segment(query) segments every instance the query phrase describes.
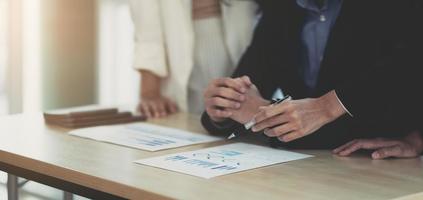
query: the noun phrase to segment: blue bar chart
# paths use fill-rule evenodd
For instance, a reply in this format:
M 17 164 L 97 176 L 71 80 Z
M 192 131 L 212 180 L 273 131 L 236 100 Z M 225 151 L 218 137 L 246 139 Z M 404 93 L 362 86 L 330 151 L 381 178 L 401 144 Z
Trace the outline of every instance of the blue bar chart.
M 190 145 L 221 140 L 221 138 L 214 137 L 206 135 L 198 134 L 171 128 L 145 123 L 137 123 L 135 124 L 126 125 L 104 126 L 81 129 L 71 131 L 69 134 L 80 137 L 125 146 L 150 151 L 155 151 L 173 148 Z
M 263 167 L 290 161 L 313 157 L 309 155 L 302 154 L 249 144 L 241 143 L 235 143 L 231 144 L 193 151 L 174 154 L 156 157 L 135 161 L 136 163 L 155 167 L 204 178 L 211 178 Z

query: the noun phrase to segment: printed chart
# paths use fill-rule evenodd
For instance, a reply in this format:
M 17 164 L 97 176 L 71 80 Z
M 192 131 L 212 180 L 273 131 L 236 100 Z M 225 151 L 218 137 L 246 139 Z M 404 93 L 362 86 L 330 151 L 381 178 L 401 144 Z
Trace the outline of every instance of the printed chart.
M 236 143 L 194 151 L 186 152 L 151 158 L 135 161 L 136 163 L 155 167 L 187 174 L 204 178 L 211 178 L 224 175 L 253 169 L 281 163 L 296 160 L 312 157 L 311 155 L 308 155 L 281 150 L 249 144 L 241 143 Z
M 177 129 L 164 127 L 145 123 L 137 123 L 135 124 L 108 126 L 104 126 L 80 129 L 70 132 L 70 134 L 75 136 L 121 145 L 144 150 L 151 151 L 155 151 L 184 146 L 215 141 L 221 140 L 221 138 L 198 134 Z

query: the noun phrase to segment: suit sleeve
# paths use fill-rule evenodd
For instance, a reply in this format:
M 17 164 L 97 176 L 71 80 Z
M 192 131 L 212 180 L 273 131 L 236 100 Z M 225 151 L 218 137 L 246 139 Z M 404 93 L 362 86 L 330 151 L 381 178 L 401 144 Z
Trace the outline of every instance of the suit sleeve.
M 422 9 L 412 5 L 409 1 L 402 3 L 398 3 L 398 1 L 391 1 L 397 3 L 391 6 L 395 8 L 395 15 L 391 12 L 385 14 L 384 19 L 390 23 L 383 26 L 380 37 L 384 37 L 384 41 L 386 53 L 375 63 L 369 65 L 368 70 L 363 72 L 359 77 L 355 77 L 346 84 L 336 88 L 337 95 L 346 108 L 356 117 L 360 120 L 371 121 L 375 119 L 386 118 L 386 122 L 391 121 L 399 126 L 412 128 L 416 126 L 417 110 L 421 110 L 421 95 L 418 91 L 422 84 L 421 79 L 421 73 L 418 72 L 420 67 L 423 66 L 421 59 L 423 55 L 421 49 L 423 43 L 421 37 L 422 33 L 421 29 L 422 19 L 421 17 Z
M 164 34 L 162 25 L 162 21 L 160 5 L 160 1 L 156 0 L 130 0 L 130 4 L 131 14 L 135 29 L 134 63 L 133 64 L 134 68 L 138 70 L 147 70 L 160 77 L 167 77 L 169 72 L 167 68 L 164 41 Z

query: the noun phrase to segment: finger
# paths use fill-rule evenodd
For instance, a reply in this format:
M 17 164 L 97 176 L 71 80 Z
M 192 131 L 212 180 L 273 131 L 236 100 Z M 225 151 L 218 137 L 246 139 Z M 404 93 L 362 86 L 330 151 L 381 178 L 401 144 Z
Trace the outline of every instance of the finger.
M 207 89 L 207 90 L 204 94 L 204 99 L 208 99 L 209 98 L 218 96 L 236 101 L 241 102 L 245 101 L 246 98 L 245 98 L 244 94 L 232 88 L 221 86 L 215 87 L 214 85 L 214 87 Z
M 357 140 L 353 140 L 333 150 L 333 153 L 337 154 L 353 144 L 357 142 Z
M 230 78 L 221 78 L 216 80 L 215 85 L 218 87 L 228 87 L 233 89 L 241 93 L 245 93 L 247 90 L 242 84 L 234 79 Z
M 141 113 L 147 117 L 147 118 L 151 118 L 152 116 L 152 114 L 150 110 L 148 105 L 143 103 L 141 106 Z
M 351 145 L 345 149 L 339 152 L 339 155 L 343 156 L 347 156 L 356 151 L 360 149 L 376 149 L 386 147 L 393 146 L 398 144 L 398 141 L 391 140 L 375 139 L 365 139 L 360 140 L 357 140 L 357 142 Z
M 241 77 L 241 79 L 244 83 L 245 84 L 249 87 L 253 85 L 253 84 L 251 80 L 248 76 L 245 76 Z
M 291 105 L 284 102 L 283 103 L 276 105 L 271 105 L 260 108 L 260 109 L 259 113 L 255 116 L 254 121 L 255 119 L 256 123 L 259 123 L 274 116 L 283 114 L 287 111 L 290 106 Z
M 162 103 L 160 103 L 156 104 L 157 111 L 155 112 L 157 112 L 159 117 L 163 117 L 167 115 L 168 114 L 166 110 L 166 102 Z
M 284 135 L 279 136 L 280 140 L 284 142 L 290 142 L 296 140 L 305 136 L 301 131 L 293 131 L 289 132 Z
M 378 150 L 372 153 L 372 158 L 375 159 L 382 159 L 390 157 L 406 157 L 406 155 L 403 155 L 403 151 L 404 152 L 400 145 L 396 145 L 394 146 L 386 147 Z
M 211 97 L 215 97 L 217 96 L 232 100 L 240 102 L 243 102 L 245 100 L 245 96 L 242 94 L 230 88 L 229 88 L 219 87 L 221 88 L 216 88 L 216 89 Z
M 276 115 L 278 116 L 274 116 L 267 119 L 258 123 L 256 123 L 252 129 L 253 132 L 259 132 L 267 128 L 275 127 L 276 125 L 280 125 L 289 122 L 288 118 L 284 115 Z
M 376 139 L 365 140 L 363 139 L 357 139 L 349 142 L 333 150 L 333 153 L 338 154 L 342 151 L 343 151 L 349 148 L 353 145 L 356 145 L 357 142 L 363 143 L 363 148 L 368 149 L 374 149 L 389 146 L 393 146 L 399 144 L 399 141 L 393 140 L 389 140 L 382 138 L 378 138 Z
M 270 129 L 265 132 L 267 136 L 272 137 L 280 137 L 284 135 L 292 132 L 296 130 L 295 129 L 291 124 L 287 123 L 284 124 Z
M 215 95 L 211 92 L 215 91 L 216 87 L 217 86 L 211 85 L 209 85 L 206 89 L 203 94 L 203 98 L 206 99 L 213 96 Z
M 141 114 L 139 115 L 147 116 L 147 115 L 143 107 L 143 104 L 139 104 L 138 107 L 138 112 Z
M 235 78 L 234 81 L 235 81 L 240 85 L 245 88 L 246 88 L 246 91 L 252 86 L 246 82 L 245 81 L 243 78 L 244 77 L 238 77 L 240 78 Z
M 356 142 L 351 144 L 352 145 L 348 146 L 344 149 L 339 152 L 338 155 L 343 156 L 348 156 L 354 152 L 355 152 L 360 149 L 364 147 L 364 143 L 368 142 L 365 140 L 359 139 L 361 140 L 356 140 Z
M 139 114 L 140 115 L 144 115 L 142 109 L 142 105 L 140 102 L 137 106 L 136 111 L 137 116 Z
M 148 105 L 151 115 L 153 116 L 151 117 L 157 118 L 161 115 L 160 114 L 158 110 L 158 107 L 156 103 L 151 103 Z
M 209 116 L 213 118 L 229 118 L 232 114 L 232 112 L 221 110 L 216 108 L 208 107 L 206 110 Z
M 218 97 L 214 97 L 207 100 L 207 105 L 210 105 L 215 107 L 219 107 L 224 109 L 229 108 L 236 109 L 240 108 L 241 104 L 237 102 L 236 102 L 226 99 Z
M 177 105 L 171 101 L 168 101 L 167 106 L 166 104 L 167 110 L 169 113 L 176 113 L 178 109 Z

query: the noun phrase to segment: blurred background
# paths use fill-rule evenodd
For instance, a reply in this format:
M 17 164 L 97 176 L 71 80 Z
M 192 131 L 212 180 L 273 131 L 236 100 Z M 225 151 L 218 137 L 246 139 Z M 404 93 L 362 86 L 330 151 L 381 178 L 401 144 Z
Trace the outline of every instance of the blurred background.
M 139 76 L 137 72 L 132 69 L 133 31 L 133 26 L 130 16 L 128 2 L 124 0 L 0 0 L 0 115 L 37 112 L 45 110 L 91 104 L 135 104 L 138 98 Z M 60 199 L 63 193 L 31 182 L 23 188 L 22 199 Z M 0 199 L 6 199 L 5 188 L 0 189 Z M 2 173 L 1 178 L 3 184 L 5 179 Z
M 27 112 L 38 112 L 44 110 L 97 103 L 104 104 L 128 104 L 137 102 L 139 84 L 138 73 L 132 69 L 133 31 L 133 25 L 130 16 L 128 2 L 124 0 L 0 0 L 0 114 Z

